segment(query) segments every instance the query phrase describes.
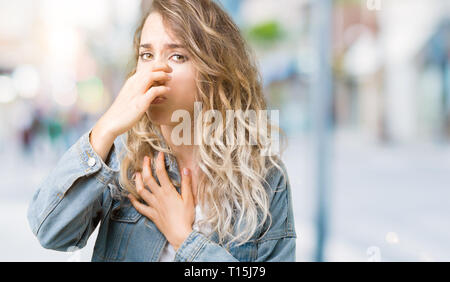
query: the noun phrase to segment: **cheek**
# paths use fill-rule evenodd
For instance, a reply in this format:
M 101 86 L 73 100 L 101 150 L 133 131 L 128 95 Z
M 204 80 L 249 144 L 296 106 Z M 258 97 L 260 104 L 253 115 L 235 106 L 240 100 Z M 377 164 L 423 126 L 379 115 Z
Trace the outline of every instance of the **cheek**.
M 173 99 L 179 104 L 189 105 L 194 103 L 197 90 L 195 80 L 195 76 L 192 70 L 174 70 L 172 75 L 172 79 L 169 84 L 172 90 Z
M 142 63 L 140 59 L 137 60 L 136 68 L 136 72 L 138 72 L 142 67 Z

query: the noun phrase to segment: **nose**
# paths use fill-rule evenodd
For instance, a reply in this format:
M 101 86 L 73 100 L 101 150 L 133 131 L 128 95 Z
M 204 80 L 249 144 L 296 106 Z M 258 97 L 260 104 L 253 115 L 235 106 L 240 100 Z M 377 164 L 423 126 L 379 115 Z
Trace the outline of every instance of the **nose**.
M 153 72 L 158 71 L 163 71 L 169 73 L 173 72 L 172 71 L 172 69 L 166 61 L 158 60 L 159 61 L 155 61 L 154 65 L 152 66 L 152 70 Z

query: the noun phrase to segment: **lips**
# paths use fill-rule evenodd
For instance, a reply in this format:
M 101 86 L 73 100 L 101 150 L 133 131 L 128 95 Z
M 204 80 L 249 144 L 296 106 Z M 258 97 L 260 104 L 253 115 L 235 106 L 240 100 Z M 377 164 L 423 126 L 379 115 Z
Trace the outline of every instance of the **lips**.
M 166 98 L 164 97 L 156 97 L 152 102 L 151 104 L 160 104 L 165 102 L 166 100 Z

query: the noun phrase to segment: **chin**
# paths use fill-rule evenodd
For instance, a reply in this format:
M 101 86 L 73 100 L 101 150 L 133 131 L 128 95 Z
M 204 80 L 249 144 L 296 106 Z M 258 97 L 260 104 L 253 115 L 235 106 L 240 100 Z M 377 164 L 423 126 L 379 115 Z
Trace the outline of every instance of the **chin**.
M 170 123 L 170 119 L 171 117 L 167 110 L 161 107 L 157 107 L 153 108 L 151 105 L 150 107 L 147 111 L 147 115 L 149 119 L 153 124 L 158 125 L 163 125 L 165 124 Z

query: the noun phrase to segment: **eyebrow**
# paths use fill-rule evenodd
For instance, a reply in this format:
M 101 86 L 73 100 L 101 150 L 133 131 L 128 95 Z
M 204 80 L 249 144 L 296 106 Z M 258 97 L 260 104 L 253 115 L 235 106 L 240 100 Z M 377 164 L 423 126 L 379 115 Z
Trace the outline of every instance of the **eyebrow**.
M 170 44 L 166 44 L 165 43 L 164 48 L 169 49 L 185 48 L 184 47 L 184 46 L 179 44 L 171 43 Z M 140 48 L 150 49 L 153 49 L 153 47 L 151 43 L 144 43 L 146 44 L 142 44 L 141 43 Z

